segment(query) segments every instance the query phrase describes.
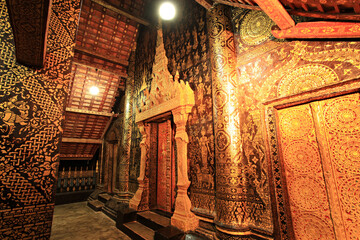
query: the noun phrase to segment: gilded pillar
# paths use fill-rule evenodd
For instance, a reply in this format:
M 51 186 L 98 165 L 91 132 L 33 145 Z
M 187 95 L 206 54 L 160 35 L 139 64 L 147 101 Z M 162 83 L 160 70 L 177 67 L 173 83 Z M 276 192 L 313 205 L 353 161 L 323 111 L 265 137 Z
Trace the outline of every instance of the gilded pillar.
M 233 29 L 231 21 L 231 13 L 228 8 L 223 5 L 216 5 L 209 12 L 208 20 L 210 36 L 209 39 L 212 65 L 214 120 L 215 139 L 216 183 L 216 217 L 214 221 L 216 225 L 216 235 L 218 239 L 239 239 L 243 238 L 250 239 L 271 239 L 270 234 L 264 230 L 263 216 L 265 211 L 266 205 L 256 188 L 257 180 L 254 176 L 260 171 L 257 167 L 248 160 L 248 156 L 254 154 L 254 150 L 248 147 L 249 132 L 245 123 L 246 116 L 245 105 L 245 96 L 238 79 L 236 66 L 237 56 L 235 50 Z
M 222 5 L 215 5 L 209 12 L 208 20 L 210 36 L 210 49 L 212 65 L 214 119 L 215 141 L 216 171 L 216 217 L 214 221 L 216 225 L 217 233 L 217 237 L 221 239 L 228 235 L 239 235 L 246 236 L 249 229 L 247 229 L 249 220 L 247 216 L 252 207 L 248 205 L 247 182 L 245 171 L 246 167 L 243 161 L 243 153 L 239 113 L 241 104 L 237 80 L 236 65 L 236 56 L 234 42 L 234 36 L 231 21 L 231 13 L 228 8 Z
M 175 137 L 177 149 L 177 194 L 175 202 L 175 208 L 173 216 L 171 218 L 171 225 L 175 226 L 185 232 L 192 230 L 195 230 L 198 225 L 198 220 L 195 215 L 195 214 L 191 212 L 191 202 L 188 196 L 187 192 L 190 185 L 190 182 L 188 178 L 188 169 L 187 146 L 189 141 L 188 136 L 186 130 L 186 124 L 188 119 L 188 115 L 191 111 L 193 105 L 184 105 L 178 107 L 172 111 L 174 122 L 176 125 L 176 133 Z
M 122 135 L 120 147 L 120 165 L 119 170 L 120 172 L 118 182 L 119 180 L 119 189 L 122 195 L 127 193 L 129 190 L 129 170 L 130 158 L 131 136 L 131 130 L 133 119 L 133 94 L 134 88 L 135 66 L 135 53 L 133 50 L 130 56 L 128 72 L 128 77 L 126 81 L 125 100 L 124 114 L 124 118 L 122 130 Z

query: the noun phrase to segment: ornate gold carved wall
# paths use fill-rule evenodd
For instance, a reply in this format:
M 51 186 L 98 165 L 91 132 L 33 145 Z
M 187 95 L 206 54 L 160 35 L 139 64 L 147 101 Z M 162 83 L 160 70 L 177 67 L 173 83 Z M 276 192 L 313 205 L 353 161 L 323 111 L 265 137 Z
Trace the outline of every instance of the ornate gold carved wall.
M 289 200 L 291 217 L 293 222 L 293 229 L 296 239 L 356 239 L 360 238 L 359 225 L 360 220 L 359 211 L 359 196 L 358 192 L 360 188 L 359 181 L 360 176 L 359 165 L 360 147 L 359 149 L 360 129 L 359 125 L 360 117 L 359 93 L 335 98 L 284 109 L 278 111 L 278 118 L 279 134 L 284 173 L 286 180 L 286 189 Z
M 277 198 L 276 194 L 281 195 L 280 191 L 273 196 L 275 205 L 271 205 L 269 192 L 269 180 L 274 181 L 274 186 L 277 190 L 282 184 L 278 178 L 278 169 L 275 165 L 279 166 L 274 157 L 278 153 L 278 149 L 270 147 L 270 154 L 266 154 L 265 136 L 263 120 L 265 116 L 271 121 L 275 121 L 271 112 L 265 112 L 263 103 L 279 98 L 285 98 L 296 94 L 300 95 L 293 98 L 300 101 L 314 96 L 311 91 L 327 86 L 328 90 L 323 90 L 324 94 L 332 92 L 331 85 L 352 81 L 360 76 L 360 63 L 357 56 L 360 46 L 359 42 L 299 41 L 291 41 L 285 42 L 275 40 L 269 32 L 273 22 L 261 12 L 235 9 L 233 13 L 233 22 L 235 34 L 235 43 L 237 55 L 237 61 L 238 83 L 243 96 L 241 107 L 243 111 L 240 118 L 243 122 L 244 143 L 245 156 L 255 157 L 260 160 L 255 164 L 258 170 L 254 176 L 254 189 L 261 194 L 265 204 L 265 211 L 259 217 L 260 221 L 256 225 L 272 232 L 271 206 L 275 207 L 280 214 L 275 222 L 276 232 L 283 239 L 290 238 L 288 225 L 282 224 L 277 225 L 277 222 L 290 222 L 286 218 L 282 204 L 287 204 Z M 273 165 L 272 172 L 268 173 L 268 163 L 265 159 L 271 159 Z M 271 127 L 266 130 L 272 132 Z M 290 122 L 289 126 L 295 127 Z M 273 180 L 268 178 L 274 176 Z
M 60 0 L 53 1 L 47 44 L 47 52 L 44 68 L 34 71 L 15 62 L 15 50 L 12 31 L 10 25 L 5 0 L 0 0 L 0 24 L 2 29 L 0 35 L 0 60 L 1 64 L 0 77 L 0 130 L 1 134 L 0 145 L 0 239 L 16 239 L 41 238 L 46 239 L 50 237 L 50 233 L 54 203 L 54 184 L 56 180 L 59 153 L 58 146 L 61 134 L 61 123 L 63 116 L 64 105 L 70 79 L 70 65 L 73 54 L 72 49 L 78 22 L 80 1 Z

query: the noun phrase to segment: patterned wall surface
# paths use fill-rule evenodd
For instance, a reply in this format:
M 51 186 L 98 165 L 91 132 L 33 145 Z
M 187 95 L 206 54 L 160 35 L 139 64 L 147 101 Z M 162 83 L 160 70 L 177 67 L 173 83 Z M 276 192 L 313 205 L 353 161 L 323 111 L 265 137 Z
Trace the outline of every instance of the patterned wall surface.
M 175 75 L 178 70 L 181 79 L 188 82 L 194 91 L 195 97 L 195 105 L 190 114 L 187 126 L 187 132 L 189 136 L 188 155 L 190 169 L 189 177 L 191 182 L 190 189 L 190 197 L 193 207 L 193 211 L 211 216 L 214 216 L 215 206 L 215 195 L 214 176 L 215 172 L 214 155 L 213 110 L 211 77 L 211 65 L 209 57 L 208 28 L 206 22 L 206 10 L 194 1 L 185 0 L 178 16 L 182 16 L 173 23 L 163 23 L 165 49 L 169 61 L 168 68 L 171 74 Z
M 141 135 L 139 129 L 135 123 L 135 119 L 136 109 L 139 105 L 140 100 L 144 97 L 144 91 L 150 87 L 152 76 L 152 69 L 154 61 L 155 55 L 155 47 L 156 43 L 157 35 L 156 29 L 147 28 L 140 26 L 135 57 L 135 69 L 134 80 L 132 121 L 131 123 L 131 148 L 130 152 L 129 175 L 129 192 L 135 193 L 138 186 L 137 181 L 140 171 L 140 163 L 141 153 L 140 149 Z
M 260 217 L 259 227 L 270 230 L 272 228 L 269 182 L 268 164 L 265 155 L 266 151 L 264 139 L 265 134 L 262 119 L 264 118 L 263 103 L 270 100 L 306 92 L 326 86 L 356 79 L 360 77 L 360 64 L 358 56 L 360 49 L 359 42 L 323 41 L 290 41 L 286 42 L 275 40 L 270 33 L 271 27 L 274 23 L 260 11 L 252 11 L 236 9 L 233 12 L 233 23 L 235 34 L 235 43 L 237 54 L 237 67 L 239 88 L 245 97 L 241 106 L 243 110 L 241 114 L 242 124 L 242 136 L 246 136 L 243 144 L 245 155 L 251 159 L 257 159 L 257 170 L 253 178 L 254 188 L 264 200 L 266 210 Z M 278 230 L 282 234 L 282 239 L 289 237 L 289 230 L 286 230 L 287 225 L 282 223 L 287 222 L 282 204 L 287 204 L 280 201 L 276 207 L 280 213 L 279 218 L 280 225 Z M 271 148 L 269 159 L 276 165 L 274 154 L 278 155 L 278 149 Z M 273 114 L 269 111 L 266 116 L 268 121 L 275 122 Z M 275 188 L 283 185 L 274 178 Z M 273 168 L 272 176 L 278 176 L 277 168 Z M 276 141 L 272 132 L 270 141 Z M 269 132 L 274 131 L 269 127 Z
M 235 159 L 241 159 L 241 164 L 224 169 L 234 169 L 236 173 L 240 172 L 247 177 L 233 176 L 223 186 L 217 184 L 217 193 L 230 193 L 222 199 L 231 196 L 244 196 L 246 204 L 223 207 L 223 212 L 218 212 L 220 223 L 228 223 L 240 226 L 244 223 L 255 229 L 261 234 L 270 235 L 273 231 L 272 211 L 270 198 L 269 175 L 279 176 L 276 171 L 269 173 L 266 158 L 263 103 L 269 100 L 310 91 L 325 86 L 358 78 L 360 74 L 359 54 L 360 46 L 359 42 L 311 41 L 291 41 L 287 42 L 275 40 L 270 31 L 274 23 L 263 12 L 235 9 L 232 13 L 233 25 L 226 28 L 230 33 L 234 29 L 234 37 L 230 37 L 220 43 L 236 53 L 236 61 L 232 59 L 216 58 L 216 64 L 220 65 L 230 63 L 234 66 L 230 75 L 224 75 L 223 81 L 236 87 L 231 97 L 226 97 L 225 91 L 219 91 L 212 100 L 212 81 L 210 60 L 209 36 L 215 36 L 226 27 L 215 24 L 206 25 L 206 11 L 194 3 L 186 1 L 177 23 L 163 23 L 165 49 L 169 61 L 168 68 L 172 75 L 179 71 L 181 79 L 188 81 L 195 92 L 196 102 L 188 122 L 190 175 L 191 179 L 190 196 L 195 212 L 215 216 L 215 191 L 214 176 L 215 172 L 214 145 L 215 141 L 212 116 L 213 100 L 217 111 L 224 104 L 239 102 L 235 111 L 239 112 L 239 118 L 235 121 L 240 132 L 236 136 L 231 144 L 244 150 Z M 135 90 L 134 109 L 139 105 L 138 101 L 144 97 L 152 79 L 152 68 L 154 59 L 156 34 L 152 29 L 142 29 L 139 34 L 136 58 Z M 140 154 L 139 142 L 142 137 L 133 123 L 131 148 L 130 179 L 137 179 Z M 276 207 L 281 214 L 277 232 L 282 231 L 283 240 L 290 237 L 284 208 L 280 204 Z M 226 149 L 229 145 L 225 134 L 217 134 L 220 149 Z M 226 118 L 226 114 L 218 112 L 214 115 L 218 118 Z M 241 195 L 236 191 L 244 188 L 248 193 Z M 270 111 L 266 118 L 276 122 Z M 277 155 L 278 149 L 271 149 L 271 154 Z M 281 189 L 281 181 L 275 186 Z M 226 239 L 238 239 L 230 235 Z M 218 161 L 225 158 L 219 155 Z M 224 13 L 219 12 L 215 18 Z M 274 143 L 277 137 L 272 136 Z M 231 184 L 239 187 L 231 188 Z M 237 194 L 228 192 L 235 190 Z M 243 213 L 250 213 L 244 217 Z M 245 181 L 240 183 L 241 178 Z
M 2 28 L 0 35 L 1 62 L 0 109 L 0 127 L 1 134 L 0 147 L 1 151 L 0 158 L 0 239 L 16 239 L 45 238 L 49 238 L 54 204 L 54 184 L 56 180 L 59 153 L 58 146 L 61 133 L 61 127 L 62 115 L 69 84 L 71 59 L 73 55 L 72 51 L 78 20 L 80 1 L 60 0 L 54 0 L 49 27 L 45 65 L 43 69 L 36 71 L 20 65 L 15 60 L 15 50 L 12 31 L 10 27 L 5 0 L 1 0 L 0 5 L 0 24 Z

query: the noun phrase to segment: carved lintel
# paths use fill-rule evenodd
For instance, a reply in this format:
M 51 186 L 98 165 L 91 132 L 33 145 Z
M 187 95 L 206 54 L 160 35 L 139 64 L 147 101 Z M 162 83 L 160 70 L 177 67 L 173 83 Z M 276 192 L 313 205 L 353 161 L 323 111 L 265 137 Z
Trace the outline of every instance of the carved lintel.
M 147 160 L 149 145 L 149 137 L 148 139 L 150 129 L 150 125 L 146 123 L 142 122 L 138 122 L 137 124 L 141 134 L 142 134 L 142 140 L 140 144 L 141 150 L 140 173 L 139 177 L 138 178 L 139 187 L 134 196 L 129 202 L 129 207 L 136 210 L 146 210 L 149 208 L 148 197 L 146 196 L 148 191 L 149 186 L 148 180 L 146 177 L 145 173 L 148 161 Z

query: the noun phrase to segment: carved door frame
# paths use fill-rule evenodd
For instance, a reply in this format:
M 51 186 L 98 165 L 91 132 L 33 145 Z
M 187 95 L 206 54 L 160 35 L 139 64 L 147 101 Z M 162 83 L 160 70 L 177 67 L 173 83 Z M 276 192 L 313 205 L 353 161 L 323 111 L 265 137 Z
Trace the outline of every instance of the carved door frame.
M 148 120 L 168 112 L 171 112 L 176 127 L 175 138 L 177 149 L 176 157 L 176 162 L 177 182 L 176 180 L 177 193 L 175 201 L 175 207 L 173 216 L 171 218 L 171 224 L 184 231 L 195 230 L 198 225 L 198 220 L 194 213 L 191 210 L 191 202 L 188 196 L 187 191 L 190 184 L 188 176 L 188 168 L 187 145 L 189 141 L 186 129 L 186 125 L 189 113 L 190 113 L 194 104 L 194 97 L 193 92 L 188 85 L 181 81 L 180 83 L 176 81 L 174 83 L 179 94 L 174 96 L 169 100 L 155 105 L 151 108 L 143 112 L 137 114 L 135 121 L 142 135 L 142 140 L 140 144 L 141 150 L 140 175 L 138 179 L 139 187 L 133 198 L 129 201 L 129 207 L 138 211 L 142 211 L 149 210 L 149 180 L 148 176 L 149 162 L 150 132 L 150 126 Z

